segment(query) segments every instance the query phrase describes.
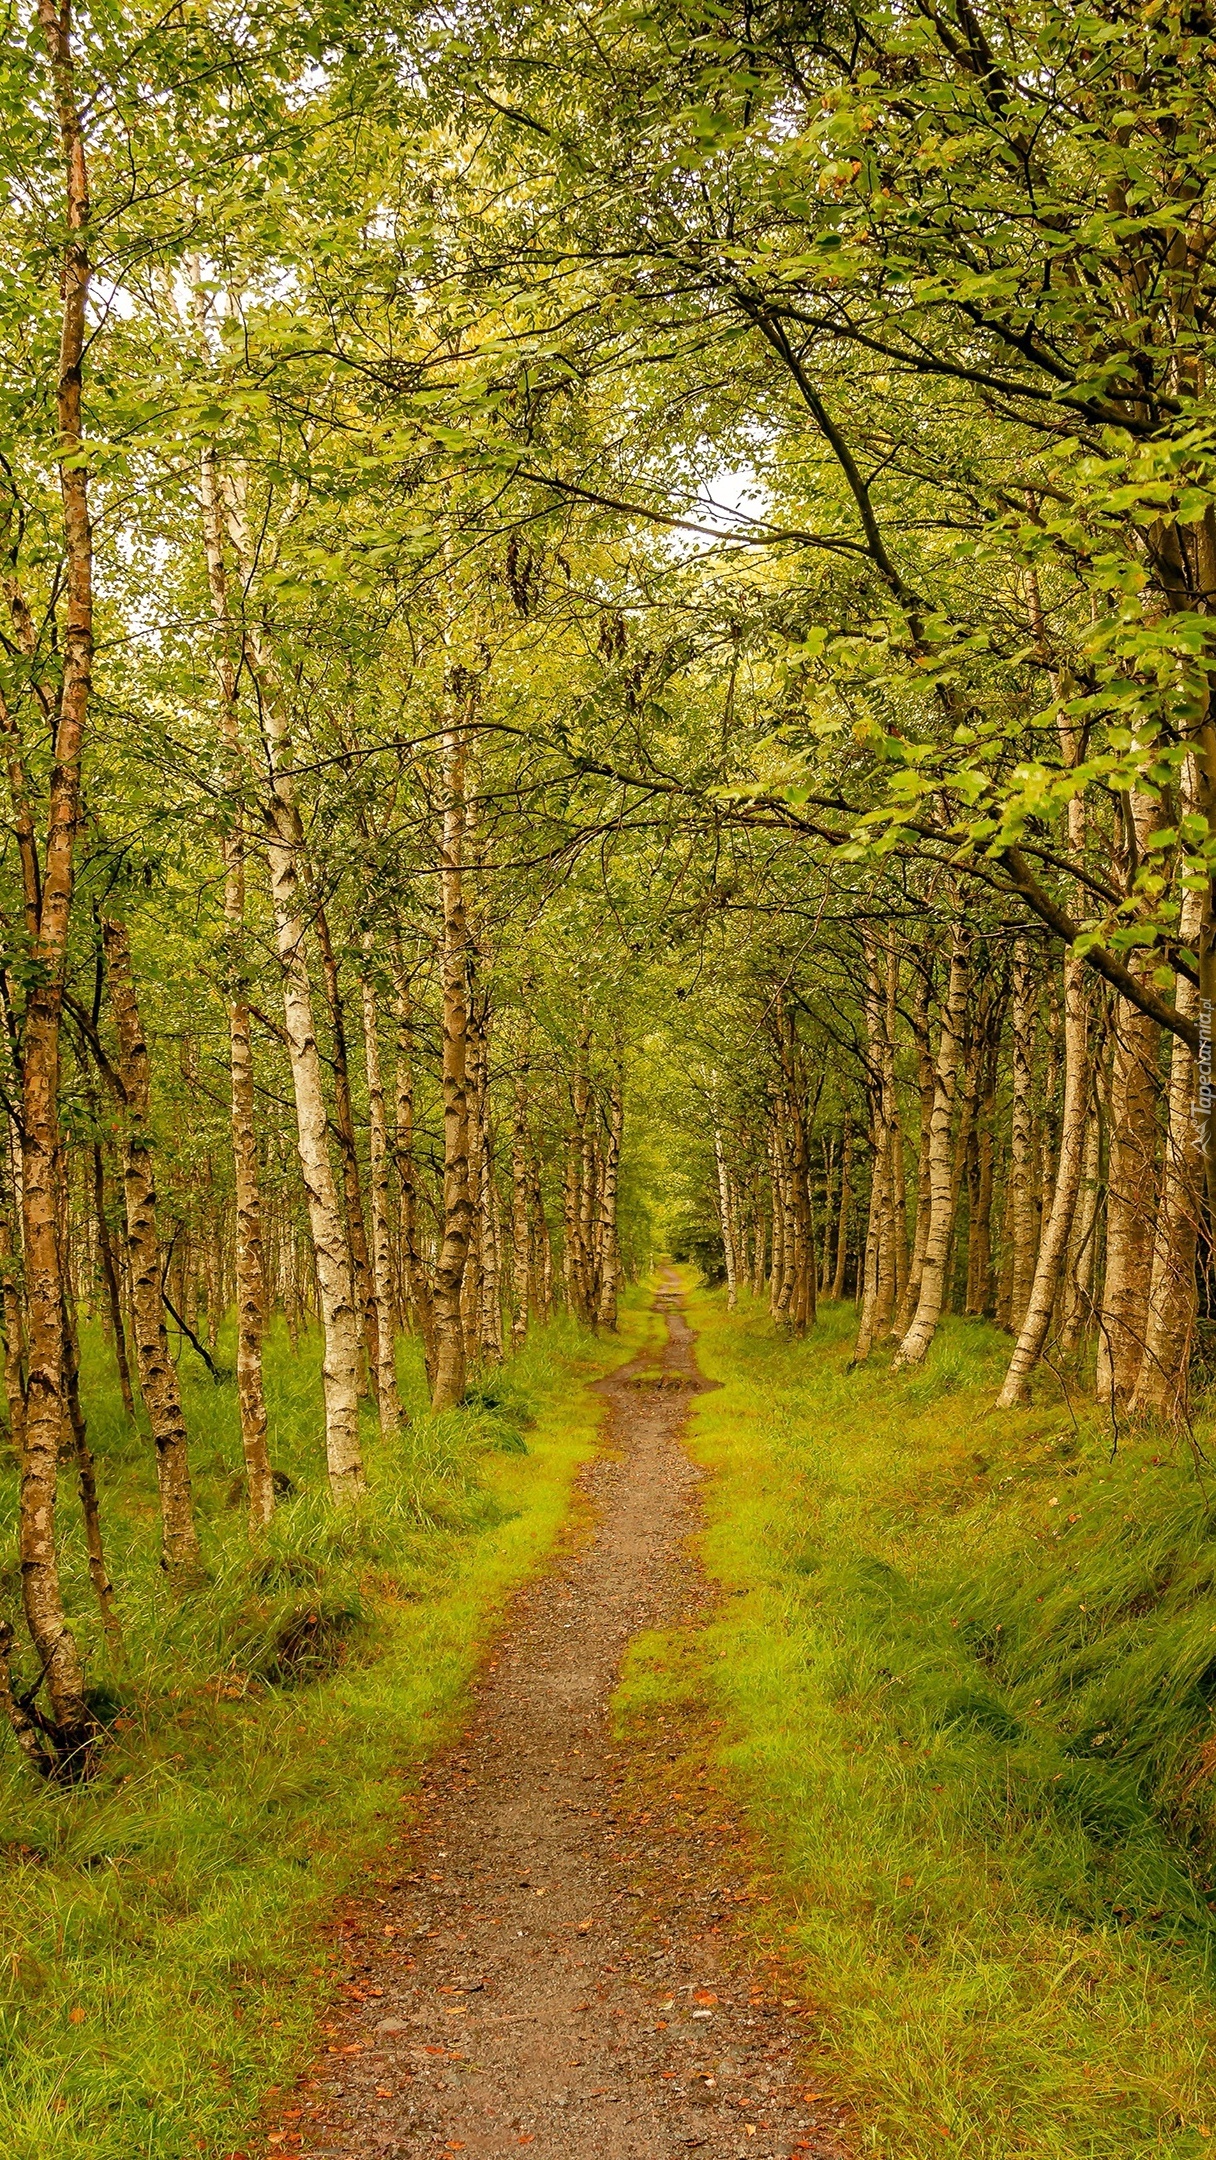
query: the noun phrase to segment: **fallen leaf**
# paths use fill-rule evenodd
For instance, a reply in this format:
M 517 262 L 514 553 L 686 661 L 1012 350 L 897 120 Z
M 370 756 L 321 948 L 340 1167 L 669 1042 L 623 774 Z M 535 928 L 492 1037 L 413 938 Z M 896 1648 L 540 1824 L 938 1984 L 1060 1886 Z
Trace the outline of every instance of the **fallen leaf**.
M 82 2006 L 75 2006 L 70 2010 L 69 2017 L 71 2023 L 78 2025 L 84 2022 L 87 2014 Z
M 694 2000 L 698 2003 L 704 2005 L 716 2005 L 719 1999 L 715 1993 L 698 1989 L 694 1994 Z

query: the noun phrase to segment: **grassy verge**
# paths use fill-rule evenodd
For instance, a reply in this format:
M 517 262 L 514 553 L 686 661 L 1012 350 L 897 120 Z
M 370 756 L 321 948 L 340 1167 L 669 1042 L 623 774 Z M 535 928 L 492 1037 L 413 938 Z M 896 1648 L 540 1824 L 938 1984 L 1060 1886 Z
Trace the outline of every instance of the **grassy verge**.
M 979 1323 L 948 1322 L 924 1372 L 892 1378 L 883 1359 L 849 1374 L 852 1308 L 829 1309 L 806 1344 L 777 1340 L 765 1314 L 726 1315 L 717 1295 L 692 1298 L 703 1370 L 724 1384 L 695 1407 L 692 1447 L 707 1469 L 705 1560 L 730 1595 L 702 1635 L 648 1639 L 637 1647 L 623 1695 L 627 1709 L 694 1698 L 724 1718 L 721 1755 L 776 1866 L 789 1956 L 803 1970 L 835 2084 L 857 2104 L 859 2149 L 905 2160 L 956 2152 L 970 2160 L 1107 2160 L 1129 2154 L 1184 2160 L 1216 2153 L 1216 1976 L 1210 1908 L 1215 1872 L 1216 1511 L 1185 1450 L 1134 1438 L 1111 1459 L 1109 1435 L 1056 1400 L 1010 1415 L 991 1411 L 1008 1341 Z
M 209 1588 L 176 1604 L 156 1570 L 155 1484 L 148 1443 L 126 1429 L 99 1342 L 87 1346 L 86 1399 L 128 1652 L 120 1669 L 97 1663 L 90 1676 L 114 1724 L 103 1775 L 86 1791 L 48 1794 L 7 1754 L 0 1772 L 0 2061 L 0 2150 L 11 2160 L 164 2160 L 229 2149 L 269 2091 L 298 2065 L 328 1981 L 320 1924 L 333 1899 L 387 1839 L 417 1765 L 451 1729 L 482 1648 L 513 1587 L 543 1564 L 563 1526 L 575 1471 L 594 1449 L 600 1404 L 578 1384 L 646 1342 L 655 1324 L 636 1295 L 622 1319 L 622 1344 L 597 1343 L 561 1322 L 533 1340 L 473 1409 L 431 1419 L 408 1349 L 401 1374 L 414 1422 L 393 1451 L 366 1434 L 372 1491 L 360 1507 L 338 1516 L 323 1493 L 317 1342 L 274 1339 L 268 1361 L 273 1460 L 294 1484 L 262 1551 L 250 1553 L 236 1478 L 240 1457 L 233 1393 L 183 1365 Z M 65 1548 L 70 1599 L 86 1641 L 97 1637 L 77 1530 L 70 1527 Z M 64 1523 L 75 1524 L 74 1496 L 64 1480 Z

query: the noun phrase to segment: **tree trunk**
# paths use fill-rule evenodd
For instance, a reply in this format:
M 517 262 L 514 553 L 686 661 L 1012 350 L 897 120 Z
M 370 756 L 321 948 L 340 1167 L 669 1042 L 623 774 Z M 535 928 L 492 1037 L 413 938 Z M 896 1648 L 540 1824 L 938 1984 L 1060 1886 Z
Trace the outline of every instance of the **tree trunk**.
M 563 1267 L 569 1308 L 587 1325 L 593 1322 L 592 1291 L 592 1257 L 588 1246 L 594 1201 L 594 1174 L 589 1130 L 590 1083 L 581 1066 L 588 1047 L 585 1033 L 579 1042 L 579 1066 L 573 1076 L 571 1086 L 573 1121 L 568 1133 L 564 1185 L 564 1238 Z
M 131 1298 L 137 1368 L 156 1453 L 162 1529 L 162 1566 L 175 1578 L 188 1581 L 199 1573 L 200 1557 L 193 1512 L 186 1426 L 182 1412 L 177 1373 L 170 1356 L 164 1313 L 162 1249 L 158 1224 L 150 1120 L 150 1079 L 148 1053 L 134 986 L 127 926 L 114 915 L 103 915 L 101 923 L 110 1001 L 119 1043 L 118 1074 L 124 1097 L 124 1191 Z
M 764 1292 L 768 1254 L 768 1229 L 764 1206 L 760 1171 L 754 1171 L 752 1186 L 755 1231 L 753 1248 L 751 1290 L 754 1298 L 758 1300 Z
M 245 843 L 243 827 L 244 768 L 239 734 L 236 670 L 224 545 L 224 521 L 219 476 L 213 454 L 205 451 L 200 472 L 204 545 L 213 615 L 217 626 L 221 736 L 228 768 L 230 820 L 222 836 L 229 1042 L 230 1130 L 233 1155 L 236 1221 L 237 1388 L 250 1534 L 257 1536 L 270 1522 L 275 1505 L 263 1373 L 263 1345 L 268 1316 L 256 1131 L 253 1058 L 245 935 Z
M 581 1153 L 576 1126 L 565 1134 L 562 1189 L 562 1277 L 567 1311 L 573 1318 L 579 1315 L 579 1267 L 577 1250 L 579 1234 L 579 1188 Z
M 13 1233 L 13 1217 L 6 1207 L 0 1210 L 0 1287 L 3 1296 L 4 1354 L 4 1386 L 9 1415 L 11 1441 L 19 1469 L 24 1455 L 27 1393 L 25 1330 Z
M 952 1233 L 953 1161 L 952 1124 L 965 1017 L 968 982 L 968 936 L 961 922 L 954 926 L 948 990 L 943 1013 L 937 1061 L 929 1147 L 930 1213 L 922 1266 L 920 1292 L 914 1318 L 898 1349 L 893 1369 L 922 1361 L 935 1334 L 946 1294 L 946 1267 Z
M 835 1257 L 835 1271 L 829 1295 L 835 1300 L 843 1299 L 847 1265 L 849 1213 L 852 1197 L 851 1181 L 852 1171 L 852 1126 L 847 1114 L 843 1124 L 841 1146 L 841 1171 Z
M 785 1273 L 784 1240 L 785 1219 L 781 1188 L 781 1150 L 776 1105 L 774 1105 L 774 1117 L 767 1134 L 770 1182 L 771 1240 L 770 1287 L 770 1317 L 776 1322 L 780 1316 L 780 1299 Z
M 620 1263 L 617 1219 L 619 1168 L 623 1129 L 623 1085 L 619 1070 L 609 1088 L 607 1138 L 600 1189 L 600 1220 L 602 1228 L 597 1319 L 600 1326 L 613 1333 L 617 1330 Z
M 360 1330 L 353 1297 L 348 1240 L 329 1153 L 328 1120 L 307 963 L 304 909 L 305 837 L 298 801 L 286 701 L 259 628 L 246 626 L 246 659 L 254 678 L 269 780 L 266 802 L 267 855 L 277 950 L 282 974 L 286 1042 L 295 1099 L 297 1142 L 311 1238 L 323 1337 L 322 1379 L 325 1408 L 327 1465 L 331 1491 L 336 1501 L 356 1497 L 365 1487 L 358 1423 Z M 245 583 L 252 579 L 254 566 L 241 483 L 229 496 L 229 523 Z
M 866 1082 L 870 1113 L 873 1164 L 861 1317 L 852 1362 L 864 1362 L 875 1343 L 890 1333 L 895 1312 L 897 1282 L 893 1137 L 895 1121 L 893 1051 L 889 1023 L 893 1010 L 879 967 L 878 949 L 871 938 L 865 937 L 866 983 L 864 1010 L 867 1034 Z
M 66 570 L 66 616 L 55 717 L 44 857 L 32 920 L 28 885 L 26 909 L 34 966 L 21 1036 L 22 1220 L 29 1354 L 19 1513 L 20 1563 L 25 1617 L 51 1702 L 56 1770 L 69 1777 L 87 1769 L 95 1725 L 85 1700 L 83 1667 L 63 1604 L 55 1531 L 59 1453 L 67 1410 L 61 1257 L 58 1236 L 60 1030 L 64 971 L 74 889 L 75 844 L 80 814 L 80 765 L 90 699 L 93 646 L 92 536 L 81 415 L 82 373 L 90 267 L 87 242 L 91 206 L 68 14 L 51 0 L 39 0 L 38 17 L 49 58 L 60 147 L 64 158 L 67 237 L 61 267 L 62 312 L 57 384 L 58 460 Z
M 1037 1247 L 1037 1229 L 1034 1186 L 1033 1065 L 1037 1000 L 1029 943 L 1023 936 L 1015 942 L 1013 967 L 1012 1110 L 1010 1174 L 1010 1199 L 1012 1246 L 1012 1277 L 1010 1291 L 1010 1325 L 1020 1331 L 1033 1279 Z
M 1032 1285 L 1017 1342 L 995 1407 L 1007 1410 L 1025 1399 L 1029 1374 L 1040 1359 L 1051 1324 L 1076 1207 L 1084 1163 L 1089 1078 L 1085 963 L 1068 950 L 1064 959 L 1064 1094 L 1060 1125 L 1060 1140 L 1052 1199 L 1040 1246 Z
M 365 940 L 365 967 L 362 979 L 362 1010 L 369 1109 L 369 1191 L 372 1235 L 371 1260 L 377 1323 L 375 1337 L 378 1366 L 377 1397 L 382 1435 L 390 1439 L 398 1436 L 403 1420 L 395 1360 L 390 1207 L 389 1200 L 389 1154 L 385 1094 L 380 1053 L 378 999 L 371 973 L 371 934 Z
M 592 1122 L 592 1093 L 589 1079 L 584 1075 L 581 1079 L 581 1105 L 578 1109 L 582 1156 L 579 1195 L 579 1225 L 578 1252 L 580 1271 L 580 1292 L 583 1314 L 588 1325 L 595 1327 L 597 1286 L 593 1229 L 598 1205 L 599 1171 Z
M 531 1171 L 533 1213 L 539 1250 L 539 1300 L 542 1325 L 549 1326 L 553 1313 L 553 1265 L 552 1242 L 545 1212 L 539 1162 L 534 1156 Z
M 992 1208 L 994 1181 L 996 1100 L 999 1066 L 1002 1001 L 993 1001 L 991 1024 L 986 1033 L 980 1102 L 973 1136 L 974 1178 L 969 1190 L 967 1312 L 976 1316 L 986 1315 L 992 1309 Z
M 462 1321 L 461 1298 L 474 1207 L 469 1184 L 469 1111 L 467 1069 L 469 946 L 463 882 L 465 743 L 459 724 L 449 723 L 443 735 L 441 757 L 443 801 L 440 849 L 443 1133 L 444 1137 L 443 1235 L 434 1281 L 435 1373 L 431 1406 L 438 1413 L 462 1401 L 466 1382 L 466 1349 Z
M 102 1146 L 95 1143 L 91 1149 L 94 1198 L 97 1224 L 98 1252 L 106 1298 L 110 1332 L 114 1344 L 115 1361 L 125 1413 L 132 1426 L 137 1422 L 122 1307 L 121 1288 L 107 1213 L 104 1161 Z
M 796 1205 L 789 1130 L 789 1110 L 788 1099 L 783 1087 L 777 1102 L 777 1123 L 779 1190 L 782 1221 L 782 1276 L 778 1300 L 778 1319 L 786 1323 L 791 1322 L 799 1256 L 796 1220 Z
M 1202 1127 L 1197 1112 L 1197 1065 L 1188 1046 L 1176 1035 L 1172 1039 L 1167 1128 L 1153 1251 L 1144 1352 L 1129 1407 L 1133 1415 L 1156 1415 L 1170 1422 L 1184 1422 L 1188 1415 L 1190 1354 L 1197 1310 L 1196 1255 L 1203 1196 L 1204 1156 Z M 1187 893 L 1180 930 L 1183 942 L 1194 947 L 1200 931 L 1201 896 Z M 1180 975 L 1175 1002 L 1188 1017 L 1195 1017 L 1199 1007 L 1198 990 Z
M 513 1352 L 521 1351 L 528 1333 L 532 1287 L 531 1244 L 529 1232 L 528 1068 L 526 1054 L 515 1076 L 514 1089 L 511 1164 L 512 1194 L 511 1223 L 512 1251 L 512 1312 L 511 1345 Z
M 501 1229 L 495 1163 L 495 1138 L 488 1084 L 488 1034 L 485 1045 L 486 1057 L 479 1108 L 481 1125 L 480 1162 L 481 1269 L 478 1314 L 478 1340 L 482 1361 L 492 1365 L 501 1363 L 503 1354 L 501 1272 Z
M 1098 1345 L 1097 1400 L 1113 1407 L 1128 1402 L 1135 1388 L 1145 1345 L 1153 1243 L 1152 1195 L 1155 1191 L 1158 1025 L 1121 999 L 1116 1010 L 1114 1061 L 1111 1079 L 1105 1270 Z
M 853 1365 L 864 1363 L 868 1358 L 879 1330 L 878 1318 L 883 1290 L 883 1246 L 888 1243 L 889 1193 L 889 1150 L 881 1113 L 881 1086 L 871 1082 L 871 1130 L 873 1157 L 867 1231 L 860 1273 L 860 1313 L 852 1360 Z
M 928 1234 L 931 1205 L 930 1142 L 935 1084 L 935 1073 L 930 1037 L 931 977 L 927 962 L 918 969 L 912 1024 L 917 1049 L 919 1101 L 920 1105 L 915 1225 L 907 1279 L 895 1319 L 895 1332 L 903 1336 L 919 1299 L 925 1247 Z
M 892 1312 L 886 1323 L 888 1330 L 906 1294 L 910 1270 L 910 1256 L 908 1236 L 904 1145 L 896 1078 L 896 1042 L 899 982 L 899 957 L 893 940 L 886 955 L 883 1043 L 883 1083 L 890 1134 L 890 1168 L 889 1172 L 892 1260 Z
M 483 1270 L 485 1135 L 484 1120 L 485 1098 L 486 1043 L 484 1030 L 485 1000 L 477 995 L 474 978 L 476 956 L 470 939 L 469 956 L 466 1049 L 468 1108 L 468 1180 L 471 1205 L 468 1246 L 462 1287 L 461 1316 L 466 1345 L 480 1349 L 480 1324 Z
M 351 1095 L 345 1014 L 337 962 L 324 906 L 314 898 L 313 911 L 331 1031 L 334 1084 L 335 1125 L 341 1158 L 352 1292 L 361 1322 L 361 1335 L 370 1390 L 377 1402 L 381 1364 L 378 1338 L 378 1308 L 369 1253 Z
M 68 1218 L 66 1204 L 61 1221 L 61 1242 L 65 1258 L 64 1273 L 64 1314 L 65 1372 L 68 1426 L 75 1456 L 88 1568 L 104 1631 L 112 1653 L 121 1658 L 123 1651 L 123 1636 L 105 1556 L 94 1462 L 87 1435 L 87 1427 L 79 1392 L 79 1352 L 77 1331 L 67 1285 Z M 62 1188 L 66 1202 L 66 1178 Z
M 737 1263 L 729 1199 L 728 1177 L 720 1125 L 715 1114 L 713 1122 L 713 1133 L 719 1218 L 723 1242 L 728 1311 L 733 1312 L 737 1306 Z
M 436 1359 L 434 1312 L 427 1270 L 419 1247 L 417 1176 L 414 1145 L 414 1093 L 411 992 L 408 973 L 399 955 L 394 964 L 397 1028 L 395 1067 L 395 1117 L 393 1157 L 400 1185 L 399 1220 L 402 1256 L 410 1311 L 422 1339 L 428 1384 L 434 1386 Z
M 1061 1352 L 1070 1355 L 1076 1350 L 1093 1310 L 1093 1282 L 1096 1254 L 1102 1130 L 1094 1101 L 1092 1083 L 1080 1188 L 1066 1262 L 1065 1277 L 1061 1295 Z M 1099 1050 L 1091 1061 L 1091 1072 L 1101 1054 Z
M 277 947 L 282 970 L 286 1037 L 295 1098 L 298 1147 L 308 1213 L 324 1342 L 322 1368 L 329 1481 L 335 1500 L 353 1498 L 365 1488 L 358 1424 L 360 1333 L 351 1286 L 348 1242 L 329 1153 L 328 1120 L 304 945 L 305 933 L 297 865 L 303 835 L 294 808 L 294 784 L 285 761 L 276 764 L 272 784 L 274 793 L 268 855 Z M 280 759 L 288 746 L 280 733 L 273 750 Z
M 824 1298 L 830 1295 L 833 1267 L 833 1242 L 836 1214 L 839 1165 L 834 1137 L 827 1134 L 820 1143 L 823 1166 L 823 1225 L 822 1248 L 819 1269 L 819 1295 Z
M 795 1215 L 796 1258 L 790 1316 L 796 1332 L 802 1335 L 816 1319 L 816 1284 L 814 1220 L 810 1189 L 808 1131 L 801 1100 L 796 1097 L 791 1105 L 791 1128 L 793 1139 L 792 1180 Z
M 981 1089 L 984 1042 L 984 993 L 981 991 L 979 1012 L 974 1026 L 964 1043 L 961 1080 L 958 1092 L 959 1120 L 954 1144 L 950 1199 L 951 1242 L 947 1255 L 943 1311 L 952 1311 L 954 1302 L 955 1240 L 966 1167 L 978 1115 Z

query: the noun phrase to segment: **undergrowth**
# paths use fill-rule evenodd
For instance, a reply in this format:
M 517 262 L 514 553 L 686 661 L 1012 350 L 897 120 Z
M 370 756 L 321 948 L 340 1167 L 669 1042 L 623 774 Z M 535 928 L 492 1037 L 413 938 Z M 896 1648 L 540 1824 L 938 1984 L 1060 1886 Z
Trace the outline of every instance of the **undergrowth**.
M 981 1322 L 946 1322 L 925 1370 L 892 1377 L 886 1357 L 849 1372 L 853 1308 L 829 1307 L 806 1343 L 781 1340 L 758 1307 L 729 1318 L 719 1296 L 698 1291 L 691 1303 L 703 1370 L 724 1385 L 695 1405 L 692 1447 L 708 1469 L 706 1563 L 729 1594 L 707 1632 L 646 1637 L 635 1648 L 621 1699 L 625 1715 L 707 1700 L 724 1719 L 723 1757 L 777 1866 L 790 1956 L 802 1969 L 834 2080 L 858 2107 L 858 2149 L 909 2160 L 950 2152 L 975 2160 L 1108 2160 L 1130 2154 L 1185 2160 L 1216 2152 L 1216 1963 L 1212 1905 L 1216 1874 L 1216 1477 L 1162 1435 L 1126 1437 L 1112 1459 L 1109 1429 L 1047 1384 L 1027 1411 L 993 1412 L 1009 1340 Z
M 235 1389 L 213 1383 L 187 1346 L 181 1364 L 207 1581 L 200 1593 L 176 1600 L 158 1570 L 155 1477 L 149 1440 L 128 1430 L 103 1344 L 86 1339 L 83 1387 L 127 1652 L 117 1665 L 101 1655 L 70 1478 L 61 1492 L 68 1602 L 82 1642 L 93 1644 L 89 1684 L 109 1731 L 100 1776 L 76 1792 L 43 1791 L 12 1753 L 0 1763 L 0 2149 L 8 2160 L 162 2160 L 229 2150 L 266 2095 L 298 2066 L 329 1983 L 322 1921 L 335 1896 L 386 1843 L 419 1764 L 450 1729 L 484 1642 L 511 1588 L 543 1562 L 561 1527 L 575 1470 L 593 1449 L 598 1405 L 571 1383 L 630 1354 L 559 1321 L 481 1388 L 470 1407 L 431 1418 L 416 1358 L 403 1345 L 400 1378 L 412 1421 L 395 1447 L 381 1445 L 369 1415 L 364 1433 L 371 1491 L 363 1503 L 338 1513 L 325 1492 L 317 1338 L 305 1336 L 297 1354 L 277 1331 L 266 1357 L 271 1453 L 284 1495 L 267 1538 L 254 1550 L 245 1532 Z M 626 1342 L 645 1340 L 654 1323 L 635 1299 L 621 1326 Z M 16 1475 L 8 1465 L 2 1498 L 12 1520 Z M 11 1569 L 1 1587 L 11 1608 L 18 1588 Z

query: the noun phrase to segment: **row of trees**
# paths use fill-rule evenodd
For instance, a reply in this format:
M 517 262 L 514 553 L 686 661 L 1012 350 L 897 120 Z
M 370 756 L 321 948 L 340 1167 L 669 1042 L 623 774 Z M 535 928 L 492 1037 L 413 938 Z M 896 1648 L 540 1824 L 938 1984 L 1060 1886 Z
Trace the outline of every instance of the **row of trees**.
M 822 1290 L 860 1294 L 860 1354 L 886 1337 L 914 1363 L 951 1300 L 1016 1330 L 1011 1395 L 1054 1340 L 1092 1351 L 1104 1400 L 1179 1414 L 1205 1250 L 1200 1155 L 1214 1146 L 1206 1026 L 1216 982 L 1216 754 L 1211 705 L 1216 496 L 1210 381 L 1215 158 L 1209 10 L 947 6 L 892 15 L 865 5 L 795 21 L 783 5 L 612 10 L 340 8 L 108 13 L 41 0 L 0 41 L 0 142 L 12 211 L 0 238 L 3 852 L 3 1077 L 10 1125 L 5 1330 L 25 1618 L 43 1698 L 10 1689 L 9 1716 L 31 1755 L 55 1765 L 88 1755 L 84 1664 L 62 1600 L 56 1510 L 65 1445 L 78 1463 L 98 1595 L 113 1625 L 77 1372 L 78 1305 L 95 1293 L 157 1446 L 167 1565 L 184 1582 L 198 1573 L 187 1450 L 164 1314 L 213 1356 L 230 1299 L 252 1523 L 272 1505 L 260 1349 L 273 1305 L 322 1332 L 325 1447 L 335 1497 L 361 1490 L 360 1391 L 396 1422 L 395 1333 L 416 1330 L 440 1409 L 553 1299 L 610 1326 L 620 1273 L 618 1195 L 634 1178 L 662 1041 L 698 1118 L 686 1154 L 719 1218 L 730 1280 L 768 1285 L 778 1319 L 805 1328 Z
M 1098 1399 L 1116 1413 L 1187 1421 L 1197 1321 L 1206 1309 L 1209 1232 L 1204 1174 L 1202 1074 L 1187 1045 L 1094 984 L 1071 955 L 1063 961 L 1016 923 L 968 921 L 947 889 L 939 927 L 865 929 L 856 958 L 862 997 L 829 1013 L 798 975 L 759 983 L 761 1071 L 752 1052 L 714 1103 L 713 1192 L 728 1292 L 768 1287 L 773 1318 L 801 1331 L 814 1316 L 817 1293 L 858 1299 L 857 1362 L 889 1342 L 896 1367 L 922 1362 L 944 1311 L 991 1317 L 1015 1338 L 1000 1405 L 1022 1401 L 1036 1364 L 1091 1358 Z
M 60 1577 L 57 1514 L 61 1465 L 74 1459 L 101 1625 L 120 1638 L 78 1375 L 80 1299 L 101 1308 L 130 1416 L 141 1405 L 156 1456 L 164 1569 L 183 1587 L 200 1581 L 200 1551 L 171 1322 L 214 1370 L 221 1315 L 236 1307 L 236 1376 L 251 1531 L 265 1528 L 276 1502 L 261 1359 L 273 1305 L 320 1325 L 327 1476 L 336 1501 L 364 1489 L 359 1403 L 370 1394 L 388 1438 L 403 1422 L 394 1347 L 403 1325 L 420 1337 L 435 1412 L 461 1403 L 470 1366 L 494 1361 L 553 1305 L 553 1238 L 558 1237 L 568 1306 L 591 1324 L 614 1326 L 618 1278 L 617 1185 L 623 1118 L 618 1007 L 580 1020 L 577 981 L 561 983 L 575 1010 L 545 1024 L 544 994 L 517 977 L 546 894 L 544 874 L 530 878 L 522 925 L 508 917 L 485 854 L 505 813 L 476 727 L 494 606 L 440 555 L 430 582 L 431 622 L 409 624 L 417 746 L 384 787 L 361 753 L 351 621 L 289 632 L 280 616 L 284 552 L 303 522 L 298 474 L 283 481 L 197 432 L 188 457 L 157 444 L 155 479 L 175 493 L 171 523 L 154 495 L 124 509 L 116 558 L 134 561 L 116 605 L 99 605 L 96 525 L 116 499 L 90 467 L 82 403 L 98 301 L 85 103 L 67 9 L 41 10 L 50 120 L 63 179 L 58 376 L 53 430 L 1 468 L 7 551 L 3 727 L 15 890 L 2 980 L 9 1175 L 5 1224 L 5 1374 L 11 1436 L 21 1467 L 19 1538 L 24 1611 L 39 1675 L 33 1691 L 3 1685 L 9 1722 L 32 1762 L 58 1776 L 87 1761 L 95 1731 Z M 164 363 L 206 356 L 221 375 L 233 292 L 216 293 L 192 257 L 175 287 L 154 284 Z M 149 639 L 143 661 L 98 676 L 97 656 L 138 613 L 145 548 L 172 549 L 179 621 Z M 154 783 L 144 795 L 123 709 L 136 685 L 158 710 Z M 118 755 L 88 771 L 88 730 L 102 710 Z M 191 967 L 205 979 L 186 1014 L 171 1011 Z M 201 1176 L 198 1146 L 171 1137 L 175 1119 L 206 1135 Z M 182 758 L 187 802 L 165 782 L 172 756 Z M 59 517 L 42 482 L 58 474 Z M 175 1042 L 177 1074 L 157 1066 Z

